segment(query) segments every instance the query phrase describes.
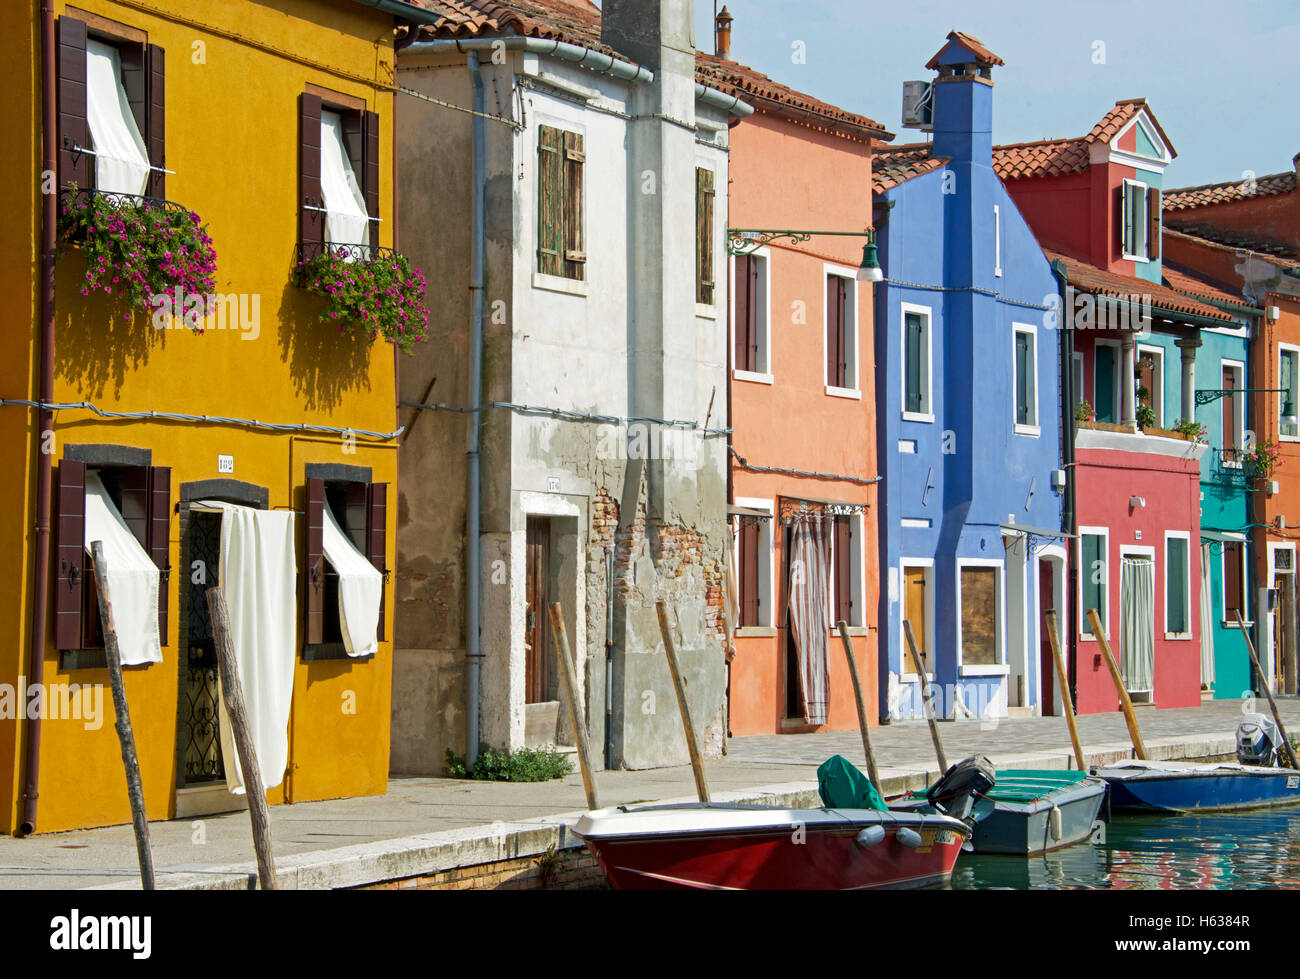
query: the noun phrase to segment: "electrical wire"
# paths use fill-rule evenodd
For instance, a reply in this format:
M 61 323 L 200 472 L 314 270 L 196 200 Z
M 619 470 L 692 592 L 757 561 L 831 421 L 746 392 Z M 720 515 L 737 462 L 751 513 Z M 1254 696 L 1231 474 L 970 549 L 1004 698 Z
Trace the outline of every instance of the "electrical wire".
M 863 485 L 872 485 L 881 481 L 883 477 L 864 478 L 840 474 L 806 471 L 777 467 L 768 467 L 753 465 L 740 455 L 734 447 L 729 447 L 730 453 L 744 469 L 754 472 L 779 474 L 824 479 L 847 482 Z
M 707 436 L 727 435 L 733 431 L 728 428 L 707 428 L 694 421 L 666 419 L 645 416 L 623 417 L 585 413 L 571 410 L 502 402 L 490 402 L 478 408 L 467 408 L 435 403 L 425 403 L 403 400 L 398 403 L 404 407 L 464 414 L 470 414 L 491 409 L 505 409 L 528 414 L 536 414 L 574 421 L 584 421 L 620 425 L 639 423 L 651 423 L 666 427 L 700 431 Z

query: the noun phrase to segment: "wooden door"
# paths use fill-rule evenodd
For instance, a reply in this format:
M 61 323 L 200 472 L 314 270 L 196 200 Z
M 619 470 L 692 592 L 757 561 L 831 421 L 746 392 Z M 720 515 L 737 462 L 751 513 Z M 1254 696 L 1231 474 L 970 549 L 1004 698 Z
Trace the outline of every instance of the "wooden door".
M 911 624 L 915 638 L 917 649 L 928 668 L 928 673 L 932 668 L 928 654 L 928 637 L 926 627 L 927 617 L 926 613 L 927 605 L 926 572 L 925 568 L 905 568 L 904 573 L 904 616 Z M 914 675 L 919 673 L 919 669 L 908 645 L 904 634 L 903 639 L 905 672 Z
M 1045 612 L 1055 609 L 1055 594 L 1053 566 L 1049 561 L 1039 560 L 1038 606 L 1040 633 L 1040 658 L 1041 696 L 1040 713 L 1044 716 L 1055 715 L 1055 686 L 1056 678 L 1055 665 L 1050 643 L 1050 632 Z M 1058 617 L 1062 614 L 1062 610 L 1056 610 Z
M 554 655 L 551 646 L 549 619 L 550 591 L 550 521 L 546 518 L 528 517 L 526 533 L 526 607 L 525 611 L 526 689 L 526 703 L 540 703 L 552 700 L 551 666 Z

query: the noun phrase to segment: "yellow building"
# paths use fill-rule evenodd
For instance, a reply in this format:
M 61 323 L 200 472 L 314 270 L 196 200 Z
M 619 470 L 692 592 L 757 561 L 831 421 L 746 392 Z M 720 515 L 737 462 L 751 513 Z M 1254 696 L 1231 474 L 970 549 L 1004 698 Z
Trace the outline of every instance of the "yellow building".
M 394 35 L 404 22 L 427 22 L 429 14 L 392 0 L 16 0 L 0 5 L 0 45 L 11 88 L 0 106 L 8 146 L 0 159 L 7 218 L 0 226 L 0 287 L 5 313 L 0 345 L 0 454 L 6 464 L 0 537 L 0 831 L 47 832 L 126 822 L 130 817 L 88 556 L 82 538 L 98 527 L 122 547 L 120 578 L 109 577 L 124 643 L 125 679 L 148 816 L 157 819 L 228 810 L 242 801 L 229 793 L 230 747 L 222 748 L 207 588 L 220 581 L 247 638 L 236 637 L 246 701 L 261 719 L 262 773 L 272 803 L 383 793 L 388 775 L 392 604 L 387 572 L 396 562 L 396 346 L 320 322 L 325 300 L 295 283 L 296 263 L 321 252 L 320 242 L 355 243 L 358 253 L 394 245 Z M 91 188 L 170 201 L 198 215 L 216 250 L 216 269 L 197 333 L 154 296 L 155 317 L 88 285 L 87 250 L 61 244 L 50 317 L 42 289 L 48 206 L 77 208 Z M 373 634 L 359 612 L 344 622 L 340 607 L 370 609 L 375 578 L 382 582 Z M 157 634 L 137 607 L 156 595 Z M 165 205 L 112 197 L 154 215 Z M 366 582 L 365 602 L 339 584 Z M 134 565 L 141 554 L 153 560 L 158 572 Z

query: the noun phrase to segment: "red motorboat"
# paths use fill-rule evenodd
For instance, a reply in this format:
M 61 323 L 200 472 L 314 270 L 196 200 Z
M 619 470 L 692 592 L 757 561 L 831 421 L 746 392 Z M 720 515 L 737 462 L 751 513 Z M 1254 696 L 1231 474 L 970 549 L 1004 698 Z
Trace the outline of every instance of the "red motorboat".
M 605 809 L 584 814 L 575 826 L 615 889 L 823 890 L 921 887 L 947 881 L 971 829 L 964 821 L 944 814 L 899 813 L 874 809 L 783 808 L 752 805 L 691 803 Z

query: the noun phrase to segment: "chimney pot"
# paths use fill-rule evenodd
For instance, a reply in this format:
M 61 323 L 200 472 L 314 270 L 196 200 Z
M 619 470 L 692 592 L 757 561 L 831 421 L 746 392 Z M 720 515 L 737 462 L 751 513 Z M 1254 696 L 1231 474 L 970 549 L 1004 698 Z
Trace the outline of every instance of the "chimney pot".
M 717 57 L 726 60 L 730 58 L 732 24 L 734 19 L 725 5 L 717 16 L 715 26 L 715 53 Z

